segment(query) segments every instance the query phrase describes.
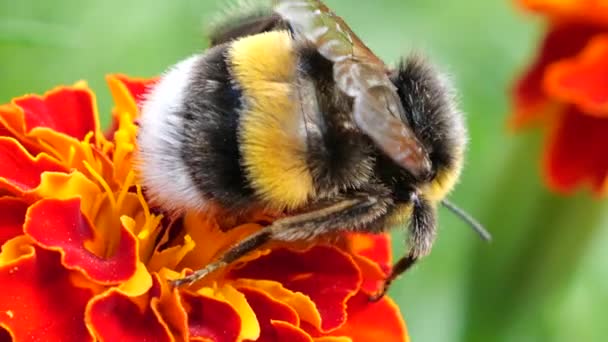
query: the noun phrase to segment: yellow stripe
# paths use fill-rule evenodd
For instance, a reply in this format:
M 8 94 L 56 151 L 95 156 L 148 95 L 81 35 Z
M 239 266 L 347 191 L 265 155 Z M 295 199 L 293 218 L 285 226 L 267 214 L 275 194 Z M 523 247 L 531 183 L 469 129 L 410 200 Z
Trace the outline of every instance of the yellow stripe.
M 445 168 L 438 171 L 437 175 L 433 181 L 425 185 L 422 189 L 422 193 L 426 199 L 432 202 L 438 202 L 445 198 L 450 191 L 452 190 L 459 179 L 463 162 L 463 157 L 461 153 L 457 153 L 454 165 L 450 168 Z
M 233 75 L 244 94 L 245 108 L 241 118 L 239 135 L 241 152 L 243 157 L 245 169 L 255 191 L 272 207 L 278 209 L 293 209 L 304 205 L 314 193 L 312 177 L 306 163 L 305 154 L 306 144 L 299 130 L 301 126 L 299 116 L 295 115 L 295 107 L 292 92 L 295 78 L 296 64 L 291 38 L 287 32 L 281 31 L 261 34 L 240 39 L 232 43 L 229 53 L 229 61 Z

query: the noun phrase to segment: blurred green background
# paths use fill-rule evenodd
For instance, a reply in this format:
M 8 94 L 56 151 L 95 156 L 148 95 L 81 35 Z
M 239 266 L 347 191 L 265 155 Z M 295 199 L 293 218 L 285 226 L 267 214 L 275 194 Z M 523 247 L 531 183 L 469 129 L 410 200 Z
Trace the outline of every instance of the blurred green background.
M 482 243 L 466 226 L 448 212 L 442 211 L 440 234 L 434 253 L 396 283 L 391 292 L 404 312 L 413 341 L 603 341 L 608 330 L 604 316 L 608 302 L 608 215 L 601 215 L 606 206 L 604 202 L 591 199 L 587 191 L 564 199 L 552 194 L 543 187 L 539 170 L 543 134 L 539 130 L 510 134 L 505 125 L 509 110 L 508 88 L 535 51 L 544 24 L 535 18 L 518 13 L 510 0 L 399 0 L 347 1 L 327 1 L 380 56 L 391 62 L 413 50 L 422 51 L 449 70 L 461 91 L 462 105 L 467 114 L 471 138 L 465 173 L 452 199 L 484 223 L 495 237 L 491 244 Z M 121 72 L 136 76 L 156 76 L 171 64 L 205 47 L 204 26 L 223 6 L 220 0 L 181 0 L 177 1 L 127 0 L 86 1 L 76 0 L 0 0 L 0 102 L 28 92 L 40 93 L 58 84 L 70 84 L 79 79 L 86 79 L 97 93 L 100 109 L 107 124 L 111 101 L 103 78 L 106 73 Z M 393 235 L 397 254 L 402 252 L 404 236 L 400 230 Z

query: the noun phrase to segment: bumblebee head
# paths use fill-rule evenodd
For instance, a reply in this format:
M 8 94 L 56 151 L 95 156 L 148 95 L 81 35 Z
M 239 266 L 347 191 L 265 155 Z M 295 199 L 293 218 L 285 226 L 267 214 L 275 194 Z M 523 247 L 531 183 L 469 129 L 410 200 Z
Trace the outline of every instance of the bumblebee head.
M 397 89 L 397 93 L 404 109 L 401 119 L 405 125 L 409 127 L 422 147 L 430 163 L 430 171 L 424 174 L 418 175 L 408 174 L 408 170 L 402 170 L 406 178 L 413 178 L 411 183 L 417 184 L 417 192 L 430 202 L 436 202 L 442 200 L 453 187 L 460 175 L 467 138 L 463 115 L 458 109 L 454 90 L 446 76 L 440 73 L 422 58 L 418 56 L 410 56 L 402 61 L 396 70 L 392 72 L 390 79 Z

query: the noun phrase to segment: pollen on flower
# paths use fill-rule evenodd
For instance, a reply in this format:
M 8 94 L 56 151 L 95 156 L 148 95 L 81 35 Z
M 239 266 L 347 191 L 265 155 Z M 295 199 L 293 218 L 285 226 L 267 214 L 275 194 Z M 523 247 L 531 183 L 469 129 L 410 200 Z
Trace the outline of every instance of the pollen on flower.
M 132 163 L 136 145 L 138 106 L 145 91 L 156 80 L 132 79 L 122 75 L 110 75 L 107 80 L 115 101 L 113 131 L 104 135 L 99 131 L 95 95 L 82 83 L 69 87 L 59 87 L 43 96 L 22 97 L 0 108 L 0 157 L 5 167 L 0 168 L 0 191 L 7 196 L 0 198 L 0 226 L 6 226 L 6 233 L 0 232 L 0 282 L 6 290 L 0 293 L 0 326 L 15 339 L 78 341 L 111 340 L 148 340 L 169 341 L 197 339 L 224 342 L 250 340 L 360 341 L 374 331 L 382 331 L 383 342 L 409 341 L 407 331 L 398 310 L 388 298 L 374 304 L 359 301 L 370 294 L 375 284 L 386 276 L 388 237 L 351 236 L 351 242 L 343 246 L 325 245 L 302 247 L 271 246 L 247 256 L 234 265 L 219 271 L 191 287 L 173 288 L 167 282 L 210 262 L 221 252 L 260 227 L 257 223 L 246 223 L 223 232 L 213 213 L 188 213 L 182 217 L 171 217 L 150 206 Z M 378 312 L 383 314 L 382 324 L 376 324 Z M 11 173 L 17 166 L 25 172 Z

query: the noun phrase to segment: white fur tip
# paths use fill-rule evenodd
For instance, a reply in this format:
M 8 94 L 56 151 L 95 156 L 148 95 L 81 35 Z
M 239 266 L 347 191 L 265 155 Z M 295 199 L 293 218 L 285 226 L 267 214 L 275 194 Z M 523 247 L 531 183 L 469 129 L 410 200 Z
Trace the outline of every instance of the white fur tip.
M 138 137 L 139 150 L 136 156 L 136 166 L 140 174 L 144 188 L 153 205 L 158 205 L 170 212 L 177 212 L 192 209 L 201 210 L 206 204 L 202 195 L 197 189 L 181 156 L 183 119 L 181 112 L 185 94 L 190 83 L 190 76 L 195 65 L 201 56 L 195 55 L 171 67 L 161 78 L 159 82 L 146 97 L 139 120 L 140 126 Z

